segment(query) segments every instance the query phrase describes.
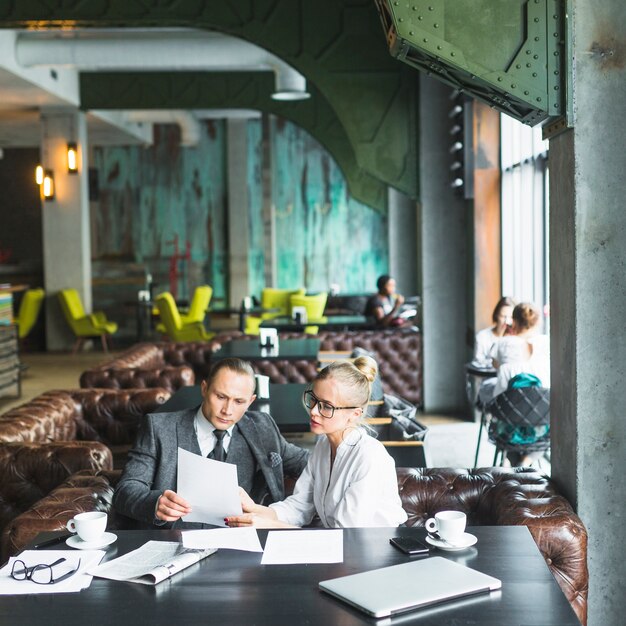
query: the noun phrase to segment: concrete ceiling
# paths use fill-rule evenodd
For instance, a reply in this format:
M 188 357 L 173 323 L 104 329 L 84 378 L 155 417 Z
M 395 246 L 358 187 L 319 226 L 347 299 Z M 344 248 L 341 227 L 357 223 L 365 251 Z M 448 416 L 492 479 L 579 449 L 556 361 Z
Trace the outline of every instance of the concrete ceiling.
M 163 67 L 185 69 L 185 53 L 178 53 L 175 58 L 163 54 L 164 46 L 180 44 L 186 37 L 191 47 L 187 56 L 192 67 L 199 67 L 198 56 L 205 42 L 209 52 L 217 46 L 227 48 L 231 54 L 237 49 L 237 40 L 220 34 L 184 29 L 77 29 L 70 31 L 4 31 L 0 33 L 0 148 L 39 147 L 41 138 L 40 111 L 51 108 L 80 106 L 79 75 L 81 70 L 123 70 L 123 54 L 106 54 L 107 49 L 126 50 L 132 41 L 134 47 L 132 57 L 128 57 L 128 67 L 143 67 L 146 71 L 153 70 L 163 63 Z M 156 123 L 153 115 L 147 115 L 143 124 L 136 112 L 112 111 L 87 111 L 87 118 L 89 145 L 133 145 L 150 143 L 152 139 L 152 123 Z M 277 90 L 281 83 L 289 85 L 291 68 L 276 58 L 275 64 L 272 56 L 258 48 L 257 70 L 275 69 Z M 241 70 L 253 59 L 255 51 L 253 45 L 242 41 Z M 82 61 L 80 52 L 85 44 L 99 47 Z M 208 110 L 198 111 L 198 118 L 214 117 Z M 228 110 L 220 110 L 216 115 L 227 118 L 232 113 Z M 302 87 L 306 84 L 299 74 L 296 83 Z M 215 69 L 207 58 L 206 69 Z M 48 59 L 45 52 L 48 45 L 52 47 Z M 233 116 L 242 116 L 242 111 L 232 111 Z M 102 62 L 94 61 L 100 51 Z M 59 46 L 67 46 L 68 50 L 60 50 Z M 244 116 L 252 116 L 253 112 L 245 112 Z

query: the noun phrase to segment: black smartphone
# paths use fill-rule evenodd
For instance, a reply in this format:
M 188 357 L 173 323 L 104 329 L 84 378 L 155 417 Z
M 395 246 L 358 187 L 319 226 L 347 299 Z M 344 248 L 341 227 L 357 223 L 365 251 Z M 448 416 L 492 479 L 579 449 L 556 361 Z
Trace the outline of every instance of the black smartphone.
M 410 537 L 395 537 L 390 539 L 390 543 L 395 547 L 407 554 L 413 555 L 418 554 L 425 554 L 429 553 L 430 549 L 429 547 L 417 539 Z

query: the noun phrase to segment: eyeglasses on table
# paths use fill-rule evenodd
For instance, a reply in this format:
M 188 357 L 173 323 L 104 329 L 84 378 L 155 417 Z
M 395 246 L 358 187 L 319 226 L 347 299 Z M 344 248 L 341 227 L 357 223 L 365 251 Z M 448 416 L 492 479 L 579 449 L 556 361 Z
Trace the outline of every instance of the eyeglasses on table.
M 81 558 L 74 569 L 58 577 L 54 578 L 53 567 L 54 567 L 68 560 L 64 557 L 58 559 L 50 564 L 38 564 L 33 566 L 27 567 L 25 563 L 21 560 L 15 560 L 12 565 L 11 576 L 15 580 L 19 581 L 28 580 L 34 583 L 43 585 L 50 584 L 54 584 L 62 581 L 68 578 L 79 570 L 81 562 Z

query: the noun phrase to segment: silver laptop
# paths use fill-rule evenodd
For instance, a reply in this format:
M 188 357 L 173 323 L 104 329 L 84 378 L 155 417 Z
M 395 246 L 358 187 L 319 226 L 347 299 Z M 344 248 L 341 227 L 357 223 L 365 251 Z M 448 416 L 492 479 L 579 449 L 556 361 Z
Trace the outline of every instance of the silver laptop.
M 320 582 L 319 586 L 321 590 L 338 598 L 376 618 L 386 617 L 451 600 L 501 589 L 501 581 L 492 577 L 442 557 L 433 557 L 330 580 Z

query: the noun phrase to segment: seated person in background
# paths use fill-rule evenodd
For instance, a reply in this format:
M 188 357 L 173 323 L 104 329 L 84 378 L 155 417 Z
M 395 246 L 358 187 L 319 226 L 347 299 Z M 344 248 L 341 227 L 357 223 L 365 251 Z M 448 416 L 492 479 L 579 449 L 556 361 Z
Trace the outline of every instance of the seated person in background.
M 114 493 L 113 505 L 118 512 L 129 517 L 158 527 L 201 528 L 207 525 L 179 521 L 191 510 L 189 504 L 175 492 L 177 481 L 177 447 L 197 454 L 236 465 L 239 484 L 260 501 L 274 502 L 285 498 L 283 473 L 298 477 L 307 464 L 308 452 L 284 440 L 273 419 L 266 413 L 247 410 L 254 400 L 255 381 L 254 372 L 250 364 L 239 359 L 225 359 L 214 365 L 208 377 L 201 384 L 203 403 L 198 407 L 170 413 L 149 414 L 144 417 L 135 445 L 131 451 L 121 479 Z
M 361 424 L 369 398 L 371 385 L 377 373 L 376 362 L 369 357 L 359 357 L 353 362 L 334 362 L 318 373 L 310 390 L 305 392 L 303 400 L 311 418 L 311 431 L 320 437 L 305 469 L 295 486 L 294 494 L 285 500 L 266 507 L 256 504 L 242 489 L 241 496 L 244 515 L 226 518 L 229 526 L 285 527 L 310 525 L 316 513 L 326 528 L 381 526 L 395 527 L 406 521 L 407 515 L 401 505 L 394 462 L 381 443 L 369 435 Z
M 404 302 L 404 297 L 400 294 L 395 294 L 396 286 L 396 281 L 388 275 L 382 275 L 377 280 L 377 286 L 378 292 L 368 300 L 364 314 L 366 317 L 373 318 L 378 326 L 395 326 L 404 325 L 407 321 L 397 317 Z
M 507 390 L 509 380 L 518 374 L 525 373 L 537 376 L 541 382 L 541 387 L 550 388 L 550 369 L 549 340 L 546 335 L 539 334 L 540 313 L 535 306 L 529 303 L 520 303 L 514 308 L 512 316 L 513 320 L 510 334 L 506 335 L 496 342 L 490 354 L 493 360 L 493 364 L 497 371 L 497 377 L 494 385 L 486 381 L 481 386 L 479 393 L 479 398 L 484 405 L 488 404 L 495 396 Z
M 515 303 L 512 298 L 506 297 L 502 297 L 498 302 L 495 307 L 492 314 L 492 319 L 495 325 L 484 329 L 478 332 L 475 337 L 475 349 L 473 361 L 484 366 L 488 366 L 492 365 L 492 358 L 490 355 L 495 343 L 506 334 L 512 322 L 512 313 Z

